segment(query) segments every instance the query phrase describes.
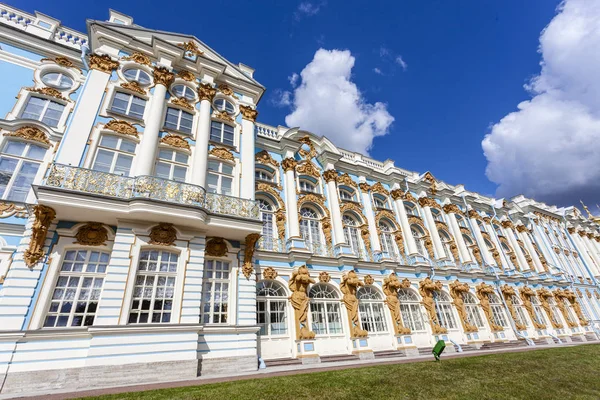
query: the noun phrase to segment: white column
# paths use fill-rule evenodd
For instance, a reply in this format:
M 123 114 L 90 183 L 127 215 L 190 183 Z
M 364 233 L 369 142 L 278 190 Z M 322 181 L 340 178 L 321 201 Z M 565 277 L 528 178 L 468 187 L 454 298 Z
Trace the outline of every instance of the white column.
M 217 91 L 208 84 L 200 84 L 198 91 L 200 100 L 199 115 L 199 119 L 195 135 L 194 155 L 191 173 L 191 183 L 200 186 L 204 188 L 206 184 L 207 167 L 208 157 L 208 146 L 210 134 L 211 115 L 210 117 L 212 99 Z
M 394 204 L 395 204 L 399 222 L 406 247 L 409 255 L 413 255 L 418 254 L 416 243 L 411 231 L 403 201 L 403 193 L 400 189 L 392 190 L 391 195 L 394 200 Z
M 258 114 L 258 112 L 250 107 L 240 106 L 240 110 L 242 114 L 241 156 L 242 172 L 240 185 L 241 183 L 240 197 L 248 199 L 255 199 L 255 124 L 254 122 Z
M 469 218 L 473 232 L 479 247 L 483 260 L 487 264 L 492 265 L 496 264 L 485 242 L 475 218 L 470 216 Z M 502 266 L 497 266 L 500 267 Z
M 345 240 L 343 230 L 342 218 L 340 208 L 337 190 L 337 184 L 334 176 L 337 176 L 337 172 L 333 169 L 329 169 L 322 174 L 324 175 L 326 182 L 328 197 L 328 201 L 331 213 L 332 224 L 334 232 L 334 246 L 340 244 L 345 244 Z
M 600 266 L 600 259 L 597 253 L 595 248 L 593 239 L 590 239 L 587 235 L 584 237 L 582 237 L 583 242 L 584 242 L 588 249 L 590 253 L 590 257 L 594 260 L 597 266 Z
M 535 248 L 529 236 L 525 231 L 520 229 L 527 229 L 523 226 L 518 226 L 517 229 L 519 236 L 523 242 L 533 261 L 534 266 L 538 273 L 544 273 L 545 271 L 540 259 L 539 258 Z
M 89 58 L 90 70 L 87 76 L 85 83 L 74 110 L 71 123 L 61 142 L 56 160 L 57 163 L 75 166 L 79 166 L 84 154 L 91 130 L 96 119 L 112 70 L 116 69 L 119 65 L 118 61 L 113 61 L 107 56 L 101 56 L 93 54 Z
M 578 245 L 580 251 L 579 251 L 583 258 L 586 263 L 592 272 L 597 276 L 600 274 L 600 269 L 593 259 L 590 254 L 589 248 L 585 242 L 585 238 L 577 232 L 573 236 L 573 237 Z
M 514 232 L 512 228 L 512 222 L 506 223 L 510 221 L 505 221 L 502 228 L 504 232 L 516 255 L 519 262 L 521 271 L 529 270 L 530 268 L 520 247 L 518 242 L 516 240 Z
M 167 88 L 172 82 L 174 78 L 173 74 L 163 67 L 158 67 L 154 69 L 154 75 L 155 87 L 145 123 L 145 127 L 144 131 L 137 154 L 136 166 L 134 176 L 148 175 L 152 175 L 155 162 L 159 139 L 158 135 L 162 124 L 165 99 Z
M 421 202 L 422 198 L 420 200 L 421 206 L 423 207 L 426 220 L 429 227 L 430 235 L 433 242 L 434 248 L 438 259 L 448 258 L 448 255 L 442 257 L 445 253 L 433 216 L 431 212 L 431 208 L 423 202 Z M 430 199 L 426 199 L 429 201 L 434 201 L 436 200 Z
M 282 162 L 282 166 L 284 170 L 284 185 L 286 208 L 286 216 L 287 222 L 288 238 L 300 238 L 299 221 L 299 217 L 297 205 L 297 200 L 295 180 L 294 172 L 297 164 L 296 160 L 289 155 Z
M 449 226 L 459 250 L 459 253 L 464 263 L 472 262 L 471 255 L 467 248 L 459 226 L 454 212 L 448 212 L 449 220 Z
M 375 222 L 375 218 L 370 196 L 368 191 L 361 191 L 362 200 L 364 208 L 369 229 L 371 244 L 373 252 L 381 252 L 381 246 L 379 238 L 377 234 L 377 227 Z

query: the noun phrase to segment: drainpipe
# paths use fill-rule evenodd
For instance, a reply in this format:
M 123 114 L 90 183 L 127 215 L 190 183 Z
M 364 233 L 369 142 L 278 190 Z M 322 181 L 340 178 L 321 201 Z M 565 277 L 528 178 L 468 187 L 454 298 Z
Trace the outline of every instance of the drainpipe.
M 89 48 L 87 45 L 82 45 L 81 48 L 81 60 L 83 64 L 85 70 L 89 71 L 89 67 L 88 63 L 86 59 L 86 55 L 89 54 L 90 49 Z

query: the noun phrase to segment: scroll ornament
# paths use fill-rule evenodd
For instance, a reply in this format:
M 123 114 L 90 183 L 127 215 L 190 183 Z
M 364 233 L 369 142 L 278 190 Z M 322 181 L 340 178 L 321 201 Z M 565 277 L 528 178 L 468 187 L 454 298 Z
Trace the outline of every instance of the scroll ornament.
M 255 251 L 255 247 L 257 242 L 260 238 L 261 234 L 257 233 L 253 233 L 246 236 L 245 243 L 244 261 L 242 271 L 245 277 L 249 279 L 252 274 L 254 270 L 252 260 L 253 255 Z
M 356 294 L 357 288 L 364 285 L 359 279 L 355 271 L 352 270 L 342 276 L 340 288 L 343 294 L 343 302 L 346 308 L 350 327 L 350 332 L 351 338 L 359 338 L 368 336 L 368 331 L 361 329 L 358 314 L 359 302 Z
M 34 219 L 32 227 L 32 232 L 28 248 L 24 254 L 24 261 L 28 267 L 33 268 L 38 261 L 42 258 L 44 254 L 43 250 L 44 244 L 49 227 L 56 215 L 55 210 L 47 206 L 37 204 L 33 209 Z
M 310 276 L 306 266 L 302 266 L 294 270 L 290 279 L 288 285 L 292 293 L 290 297 L 290 302 L 293 306 L 296 325 L 296 340 L 307 340 L 314 339 L 315 335 L 308 327 L 308 310 L 310 300 L 307 293 L 309 284 L 314 284 L 315 282 Z

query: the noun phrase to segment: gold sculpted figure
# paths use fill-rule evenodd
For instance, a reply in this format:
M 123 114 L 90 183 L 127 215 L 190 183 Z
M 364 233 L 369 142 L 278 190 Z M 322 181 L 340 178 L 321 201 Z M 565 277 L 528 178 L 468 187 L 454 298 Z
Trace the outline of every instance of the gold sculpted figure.
M 477 326 L 474 325 L 469 322 L 463 298 L 464 294 L 469 292 L 469 285 L 466 283 L 462 283 L 457 280 L 450 284 L 450 293 L 461 320 L 464 330 L 468 333 L 473 332 L 477 332 L 478 330 Z
M 385 303 L 388 307 L 392 316 L 396 336 L 397 335 L 406 335 L 411 333 L 410 328 L 404 327 L 402 322 L 400 306 L 400 303 L 398 299 L 398 290 L 402 288 L 410 288 L 410 282 L 407 278 L 401 282 L 399 281 L 396 273 L 392 273 L 384 279 L 383 290 L 386 296 Z
M 435 307 L 435 302 L 433 296 L 434 291 L 438 291 L 442 290 L 442 285 L 440 281 L 434 282 L 428 277 L 419 283 L 419 292 L 422 297 L 424 306 L 429 316 L 430 322 L 431 327 L 434 334 L 438 334 L 447 333 L 446 328 L 442 327 L 439 323 Z
M 308 329 L 308 310 L 310 301 L 307 293 L 308 285 L 315 282 L 310 276 L 306 266 L 302 266 L 294 270 L 290 279 L 288 285 L 293 294 L 290 297 L 290 301 L 294 309 L 296 324 L 296 340 L 310 339 L 314 339 L 315 333 Z
M 351 337 L 354 338 L 368 336 L 368 332 L 360 328 L 358 313 L 359 302 L 356 296 L 357 287 L 364 285 L 359 279 L 355 271 L 350 271 L 343 276 L 340 287 L 343 294 L 343 301 L 346 307 L 350 326 Z

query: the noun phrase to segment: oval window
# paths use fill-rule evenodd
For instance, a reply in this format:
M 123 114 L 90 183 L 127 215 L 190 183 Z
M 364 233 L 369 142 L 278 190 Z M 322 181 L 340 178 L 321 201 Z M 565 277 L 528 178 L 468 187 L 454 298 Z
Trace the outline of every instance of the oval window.
M 230 102 L 222 98 L 221 98 L 214 100 L 214 105 L 216 109 L 220 111 L 224 111 L 229 114 L 233 114 L 235 111 L 235 106 Z
M 51 72 L 42 76 L 42 81 L 45 85 L 59 89 L 64 90 L 69 89 L 73 86 L 74 82 L 72 78 L 62 73 L 58 72 Z
M 172 86 L 172 91 L 176 97 L 182 97 L 188 100 L 194 100 L 196 97 L 194 90 L 187 86 L 185 85 L 180 84 Z
M 148 86 L 151 82 L 151 78 L 149 74 L 145 71 L 141 69 L 135 68 L 131 68 L 124 71 L 123 74 L 128 81 L 134 81 L 143 86 Z

